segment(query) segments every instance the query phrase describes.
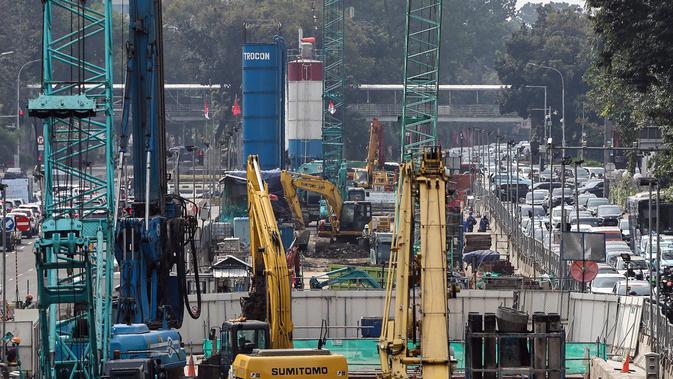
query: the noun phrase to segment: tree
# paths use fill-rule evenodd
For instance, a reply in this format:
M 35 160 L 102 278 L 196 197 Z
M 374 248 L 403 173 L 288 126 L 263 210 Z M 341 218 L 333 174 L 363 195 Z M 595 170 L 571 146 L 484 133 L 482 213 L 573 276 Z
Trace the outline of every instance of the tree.
M 538 18 L 538 8 L 542 6 L 540 3 L 534 3 L 530 2 L 523 5 L 516 13 L 516 19 L 522 24 L 530 26 L 534 25 Z M 576 11 L 581 11 L 581 7 L 577 5 L 573 5 L 566 2 L 552 2 L 548 5 L 559 11 L 567 9 L 573 9 Z
M 492 1 L 476 0 L 445 0 L 443 4 L 445 11 L 443 19 L 443 40 L 441 58 L 442 64 L 441 68 L 442 82 L 459 84 L 466 83 L 482 83 L 495 82 L 497 78 L 495 67 L 496 56 L 495 52 L 503 49 L 508 35 L 514 30 L 514 24 L 510 21 L 515 15 L 515 0 L 496 0 Z
M 594 7 L 593 25 L 597 38 L 594 72 L 591 79 L 596 88 L 595 97 L 597 106 L 609 115 L 621 122 L 618 126 L 622 131 L 635 130 L 634 126 L 658 125 L 661 129 L 666 143 L 673 143 L 673 45 L 671 41 L 673 37 L 673 5 L 670 1 L 644 0 L 635 2 L 619 0 L 588 0 L 586 5 Z M 657 155 L 655 173 L 660 177 L 666 177 L 673 169 L 673 152 L 668 148 Z M 607 90 L 601 97 L 601 89 Z
M 572 142 L 578 143 L 581 136 L 577 121 L 582 109 L 582 101 L 587 90 L 583 76 L 590 63 L 589 42 L 591 35 L 590 22 L 586 14 L 576 7 L 569 7 L 558 10 L 552 4 L 538 7 L 538 17 L 534 25 L 530 27 L 524 25 L 517 31 L 512 34 L 511 38 L 506 44 L 505 51 L 497 55 L 496 69 L 501 82 L 513 86 L 504 95 L 501 102 L 502 113 L 516 112 L 522 117 L 527 118 L 531 116 L 541 125 L 543 112 L 531 112 L 531 108 L 541 108 L 542 98 L 538 91 L 536 96 L 526 85 L 546 85 L 548 90 L 548 103 L 554 111 L 552 117 L 554 142 L 559 144 L 561 140 L 561 117 L 562 109 L 560 76 L 555 72 L 529 65 L 530 62 L 555 68 L 563 74 L 565 86 L 566 139 L 569 145 Z

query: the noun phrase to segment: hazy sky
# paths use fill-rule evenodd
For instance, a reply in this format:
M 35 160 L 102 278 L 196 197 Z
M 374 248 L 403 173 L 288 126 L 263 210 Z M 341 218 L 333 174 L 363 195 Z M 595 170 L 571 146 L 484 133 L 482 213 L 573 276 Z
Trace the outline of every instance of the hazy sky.
M 548 3 L 553 1 L 551 0 L 517 0 L 517 8 L 523 7 L 522 6 L 526 3 Z M 575 4 L 583 6 L 585 2 L 584 0 L 554 0 L 554 2 L 565 2 L 573 4 Z

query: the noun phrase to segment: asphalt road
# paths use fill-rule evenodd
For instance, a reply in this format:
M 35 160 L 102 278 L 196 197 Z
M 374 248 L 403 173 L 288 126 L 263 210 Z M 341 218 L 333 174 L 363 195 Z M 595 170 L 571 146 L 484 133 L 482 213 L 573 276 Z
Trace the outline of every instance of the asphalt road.
M 33 250 L 34 239 L 30 239 L 24 238 L 21 245 L 15 247 L 15 250 L 6 252 L 6 285 L 7 291 L 6 295 L 8 303 L 14 303 L 17 299 L 17 283 L 18 285 L 18 300 L 23 301 L 29 292 L 36 297 L 37 287 L 37 280 L 35 266 L 35 258 Z M 0 265 L 0 273 L 3 269 Z

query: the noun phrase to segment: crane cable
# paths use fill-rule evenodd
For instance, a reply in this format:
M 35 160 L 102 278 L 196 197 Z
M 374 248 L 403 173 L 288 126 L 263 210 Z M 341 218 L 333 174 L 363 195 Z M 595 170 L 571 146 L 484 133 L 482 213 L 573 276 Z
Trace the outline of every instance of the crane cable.
M 198 266 L 196 254 L 195 236 L 198 228 L 198 224 L 195 217 L 187 215 L 186 204 L 191 202 L 198 215 L 198 207 L 195 202 L 182 197 L 178 195 L 169 195 L 169 197 L 178 200 L 181 204 L 183 212 L 183 219 L 186 221 L 184 225 L 184 232 L 187 236 L 187 240 L 182 242 L 181 246 L 176 246 L 176 265 L 178 276 L 179 286 L 183 302 L 188 313 L 192 319 L 198 319 L 201 313 L 202 305 L 201 291 Z M 197 301 L 196 310 L 193 310 L 189 305 L 186 270 L 185 254 L 184 249 L 188 244 L 191 250 L 192 266 L 196 288 Z

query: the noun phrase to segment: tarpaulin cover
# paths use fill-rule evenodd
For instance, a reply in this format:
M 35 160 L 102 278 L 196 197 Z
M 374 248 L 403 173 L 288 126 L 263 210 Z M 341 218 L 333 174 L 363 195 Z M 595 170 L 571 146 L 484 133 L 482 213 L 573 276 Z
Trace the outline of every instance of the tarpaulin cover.
M 220 221 L 231 221 L 235 217 L 247 217 L 247 198 L 246 175 L 246 171 L 228 171 L 220 181 L 223 186 L 220 216 Z M 267 183 L 268 189 L 270 194 L 274 195 L 271 202 L 276 218 L 280 223 L 285 222 L 292 222 L 292 215 L 284 196 L 283 189 L 280 180 L 280 169 L 274 169 L 276 170 L 262 171 L 262 179 Z
M 463 261 L 469 264 L 473 264 L 474 263 L 476 267 L 479 267 L 481 264 L 491 262 L 496 262 L 500 260 L 500 255 L 497 251 L 487 250 L 478 250 L 463 254 Z M 476 263 L 473 261 L 476 260 Z

